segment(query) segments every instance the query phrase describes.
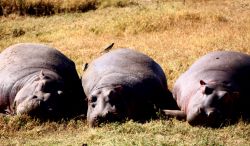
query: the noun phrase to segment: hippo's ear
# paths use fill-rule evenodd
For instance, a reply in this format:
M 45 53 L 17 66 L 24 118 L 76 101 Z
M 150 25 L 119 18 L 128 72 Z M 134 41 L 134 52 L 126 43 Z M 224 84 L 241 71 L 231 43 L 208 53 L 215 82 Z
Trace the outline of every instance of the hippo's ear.
M 119 95 L 119 92 L 120 94 L 123 89 L 123 87 L 119 85 L 117 86 L 116 86 L 111 90 L 109 92 L 109 96 L 118 95 Z
M 115 91 L 120 92 L 123 90 L 123 87 L 119 85 L 120 86 L 116 86 L 114 89 Z
M 42 79 L 46 78 L 45 77 L 44 72 L 43 74 L 43 70 L 42 69 L 39 75 L 39 78 Z
M 206 86 L 206 82 L 202 80 L 200 80 L 200 85 L 204 86 L 205 84 Z

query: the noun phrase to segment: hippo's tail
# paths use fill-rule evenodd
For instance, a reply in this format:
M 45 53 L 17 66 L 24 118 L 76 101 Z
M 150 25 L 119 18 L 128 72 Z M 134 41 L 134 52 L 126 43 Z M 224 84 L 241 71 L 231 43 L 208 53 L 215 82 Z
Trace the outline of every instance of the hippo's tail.
M 176 102 L 173 97 L 172 93 L 167 89 L 161 96 L 160 94 L 160 97 L 158 101 L 157 100 L 156 105 L 160 110 L 164 109 L 175 110 L 179 110 L 179 108 Z
M 172 92 L 167 89 L 166 98 L 167 96 L 167 102 L 166 100 L 167 104 L 167 108 L 173 110 L 179 110 L 179 108 L 177 104 L 177 103 L 173 97 L 173 96 Z

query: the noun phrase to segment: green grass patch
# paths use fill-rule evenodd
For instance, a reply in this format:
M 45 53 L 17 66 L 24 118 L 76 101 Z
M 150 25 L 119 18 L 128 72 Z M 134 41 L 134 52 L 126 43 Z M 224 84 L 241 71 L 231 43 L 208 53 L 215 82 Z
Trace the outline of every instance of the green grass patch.
M 135 2 L 127 0 L 1 0 L 0 3 L 0 15 L 4 15 L 6 16 L 13 13 L 21 15 L 26 15 L 43 16 L 47 16 L 60 13 L 81 12 L 85 12 L 90 10 L 94 10 L 99 8 L 114 7 L 125 7 L 127 6 L 136 4 Z

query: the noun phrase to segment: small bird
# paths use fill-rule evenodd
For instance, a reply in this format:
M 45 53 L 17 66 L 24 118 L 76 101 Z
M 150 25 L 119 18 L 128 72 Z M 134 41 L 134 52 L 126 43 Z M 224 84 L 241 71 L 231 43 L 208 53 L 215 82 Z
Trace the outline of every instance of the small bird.
M 112 48 L 114 44 L 115 43 L 112 43 L 104 49 L 101 53 L 105 53 L 109 52 Z
M 88 63 L 85 63 L 83 67 L 83 71 L 87 71 L 86 70 L 88 67 Z

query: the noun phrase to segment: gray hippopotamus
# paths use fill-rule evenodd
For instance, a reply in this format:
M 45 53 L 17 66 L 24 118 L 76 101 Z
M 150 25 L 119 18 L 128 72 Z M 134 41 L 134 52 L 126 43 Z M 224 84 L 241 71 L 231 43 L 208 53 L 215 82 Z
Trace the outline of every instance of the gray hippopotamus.
M 249 87 L 250 79 L 250 56 L 242 53 L 226 51 L 219 51 L 210 53 L 204 56 L 197 61 L 184 73 L 178 78 L 174 86 L 173 91 L 173 95 L 181 111 L 175 111 L 165 110 L 167 115 L 172 115 L 176 116 L 180 118 L 185 118 L 192 125 L 215 126 L 219 126 L 224 123 L 229 120 L 234 121 L 240 116 L 249 117 L 250 109 L 250 91 L 250 85 Z
M 28 43 L 21 43 L 9 47 L 0 53 L 0 112 L 8 114 L 25 114 L 41 118 L 66 118 L 82 114 L 87 110 L 87 104 L 84 102 L 86 98 L 81 85 L 81 82 L 76 71 L 74 62 L 73 62 L 57 50 L 44 45 Z
M 112 51 L 103 55 L 92 62 L 85 71 L 82 77 L 82 83 L 88 102 L 87 120 L 91 127 L 100 125 L 100 123 L 109 121 L 122 121 L 125 119 L 132 119 L 136 121 L 144 121 L 156 115 L 156 111 L 160 108 L 176 109 L 177 105 L 167 87 L 167 83 L 165 75 L 161 68 L 154 60 L 147 56 L 131 49 L 127 49 L 123 48 Z

